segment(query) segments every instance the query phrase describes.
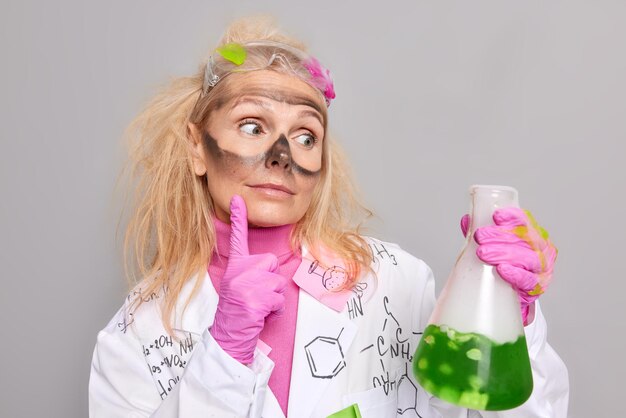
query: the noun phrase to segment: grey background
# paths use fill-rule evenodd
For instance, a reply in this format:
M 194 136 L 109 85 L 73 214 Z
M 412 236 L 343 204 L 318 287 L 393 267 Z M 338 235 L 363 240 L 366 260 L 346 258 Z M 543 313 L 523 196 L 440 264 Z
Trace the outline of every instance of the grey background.
M 550 325 L 549 340 L 569 367 L 571 384 L 570 417 L 615 417 L 626 411 L 623 395 L 625 374 L 624 239 L 626 104 L 625 1 L 502 1 L 306 2 L 173 2 L 141 0 L 133 2 L 3 1 L 0 14 L 1 48 L 0 256 L 1 268 L 0 417 L 78 417 L 87 415 L 87 383 L 95 336 L 121 304 L 125 290 L 116 225 L 122 204 L 113 187 L 125 155 L 120 140 L 124 128 L 161 83 L 170 77 L 192 73 L 232 18 L 260 11 L 275 14 L 285 29 L 306 41 L 316 56 L 333 72 L 338 97 L 330 109 L 331 127 L 347 149 L 364 198 L 379 216 L 371 225 L 374 235 L 398 243 L 433 266 L 441 290 L 462 243 L 457 220 L 467 209 L 467 187 L 475 183 L 511 185 L 519 189 L 522 206 L 531 209 L 561 248 L 555 282 L 541 302 Z

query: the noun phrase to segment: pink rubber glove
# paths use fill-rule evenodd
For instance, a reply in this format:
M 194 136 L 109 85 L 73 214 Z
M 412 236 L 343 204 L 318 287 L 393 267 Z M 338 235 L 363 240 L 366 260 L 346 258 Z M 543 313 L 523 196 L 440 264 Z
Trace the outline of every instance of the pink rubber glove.
M 547 231 L 540 226 L 529 211 L 513 207 L 494 210 L 493 219 L 496 225 L 478 228 L 474 235 L 474 239 L 479 245 L 476 254 L 485 263 L 495 266 L 498 274 L 516 290 L 519 296 L 524 324 L 527 324 L 529 306 L 544 292 L 551 280 L 555 261 L 558 251 L 549 238 Z M 465 236 L 469 227 L 469 215 L 465 215 L 461 221 L 461 227 Z
M 230 208 L 231 229 L 229 258 L 220 286 L 219 299 L 213 325 L 209 330 L 212 336 L 229 355 L 246 365 L 252 362 L 259 335 L 264 326 L 265 318 L 273 312 L 279 312 L 284 309 L 285 299 L 283 293 L 286 287 L 286 280 L 276 272 L 278 268 L 278 261 L 275 255 L 270 253 L 250 255 L 248 247 L 248 234 L 247 211 L 245 203 L 241 196 L 236 195 L 231 199 Z

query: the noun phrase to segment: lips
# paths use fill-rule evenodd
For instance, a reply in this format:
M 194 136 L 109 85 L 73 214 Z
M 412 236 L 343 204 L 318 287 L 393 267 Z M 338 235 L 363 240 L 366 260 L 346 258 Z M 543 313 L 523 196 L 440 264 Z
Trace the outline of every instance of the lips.
M 266 183 L 262 184 L 258 184 L 249 186 L 256 189 L 267 189 L 280 191 L 288 194 L 293 195 L 294 193 L 292 190 L 283 185 L 270 183 Z

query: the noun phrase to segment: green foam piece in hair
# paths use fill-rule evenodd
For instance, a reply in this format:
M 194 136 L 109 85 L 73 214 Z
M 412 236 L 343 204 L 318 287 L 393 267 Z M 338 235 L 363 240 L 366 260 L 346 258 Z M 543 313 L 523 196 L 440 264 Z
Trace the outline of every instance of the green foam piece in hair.
M 245 48 L 241 45 L 237 43 L 229 43 L 217 48 L 216 51 L 218 53 L 225 59 L 229 61 L 238 66 L 244 63 L 247 55 Z

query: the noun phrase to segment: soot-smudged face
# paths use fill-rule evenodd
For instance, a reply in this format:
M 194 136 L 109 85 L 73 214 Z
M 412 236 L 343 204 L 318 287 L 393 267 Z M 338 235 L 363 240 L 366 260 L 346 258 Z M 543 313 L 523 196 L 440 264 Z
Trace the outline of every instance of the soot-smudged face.
M 255 226 L 274 226 L 294 223 L 300 220 L 309 208 L 314 190 L 319 181 L 322 167 L 322 145 L 325 132 L 322 111 L 323 102 L 315 90 L 306 83 L 294 77 L 266 70 L 246 74 L 238 84 L 239 94 L 211 113 L 207 126 L 203 128 L 190 126 L 200 157 L 193 162 L 196 174 L 201 175 L 206 174 L 208 187 L 214 202 L 216 214 L 221 221 L 229 222 L 229 203 L 234 193 L 244 197 L 248 210 L 248 221 Z

